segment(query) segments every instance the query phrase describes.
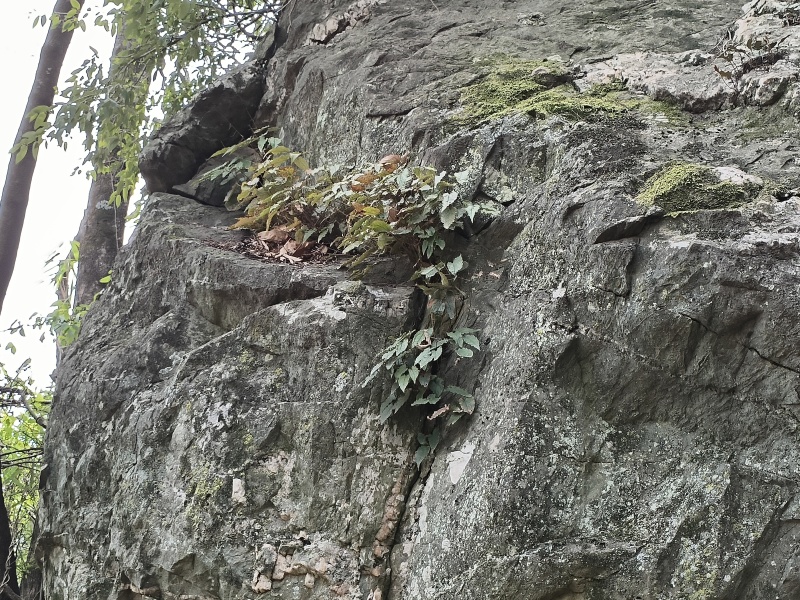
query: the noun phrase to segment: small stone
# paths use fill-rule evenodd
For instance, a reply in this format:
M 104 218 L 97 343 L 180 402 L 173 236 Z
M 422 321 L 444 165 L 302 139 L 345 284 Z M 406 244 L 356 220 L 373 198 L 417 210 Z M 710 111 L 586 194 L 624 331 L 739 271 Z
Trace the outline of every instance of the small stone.
M 282 541 L 278 549 L 281 554 L 287 555 L 291 555 L 297 550 L 302 549 L 304 545 L 301 540 Z
M 272 580 L 283 580 L 290 566 L 289 561 L 285 556 L 278 554 L 276 560 L 274 568 L 272 574 Z
M 305 574 L 304 585 L 307 588 L 311 589 L 314 587 L 315 579 L 314 575 L 310 573 Z
M 257 570 L 254 574 L 251 586 L 252 591 L 258 594 L 262 594 L 267 592 L 271 590 L 272 586 L 272 582 L 268 576 L 258 571 Z
M 234 477 L 232 487 L 232 494 L 231 498 L 233 503 L 238 504 L 246 504 L 246 498 L 244 484 L 243 480 Z

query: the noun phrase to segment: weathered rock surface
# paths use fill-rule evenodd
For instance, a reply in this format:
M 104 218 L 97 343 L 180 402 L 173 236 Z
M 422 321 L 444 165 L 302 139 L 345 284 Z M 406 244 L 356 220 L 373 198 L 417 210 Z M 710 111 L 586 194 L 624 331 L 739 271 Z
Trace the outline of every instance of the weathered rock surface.
M 418 472 L 411 461 L 424 418 L 410 411 L 382 426 L 377 416 L 382 389 L 359 386 L 382 346 L 420 316 L 413 291 L 388 277 L 356 284 L 333 266 L 297 267 L 256 262 L 204 243 L 234 238 L 228 213 L 177 196 L 155 194 L 117 268 L 113 286 L 90 313 L 79 341 L 65 356 L 48 435 L 40 549 L 49 598 L 279 598 L 575 600 L 647 599 L 792 600 L 800 595 L 800 356 L 795 345 L 800 333 L 800 168 L 796 158 L 800 16 L 792 3 L 758 1 L 741 8 L 726 2 L 586 2 L 418 0 L 410 3 L 291 2 L 283 14 L 255 125 L 275 124 L 286 142 L 320 163 L 358 162 L 409 149 L 418 161 L 470 172 L 469 192 L 504 205 L 500 215 L 457 242 L 470 264 L 460 325 L 481 328 L 482 351 L 476 359 L 447 364 L 448 379 L 475 392 L 477 413 L 448 430 L 434 457 Z M 460 91 L 511 58 L 567 64 L 577 89 L 620 80 L 647 101 L 671 100 L 683 111 L 652 102 L 626 110 L 505 116 L 473 125 L 458 120 Z M 189 108 L 156 138 L 144 161 L 156 166 L 162 190 L 184 184 L 213 151 L 231 141 L 208 134 L 214 122 Z M 674 189 L 693 190 L 694 179 L 660 180 L 669 164 L 716 174 L 720 186 L 742 186 L 722 204 L 690 192 L 684 212 Z M 203 140 L 187 159 L 170 157 L 182 140 L 193 137 Z M 657 204 L 669 192 L 670 212 Z

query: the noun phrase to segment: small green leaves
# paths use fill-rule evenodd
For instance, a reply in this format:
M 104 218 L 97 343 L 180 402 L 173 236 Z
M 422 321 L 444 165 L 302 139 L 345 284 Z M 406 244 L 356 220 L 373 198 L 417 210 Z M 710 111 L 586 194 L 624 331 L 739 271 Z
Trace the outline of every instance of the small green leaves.
M 414 460 L 418 468 L 426 458 L 436 450 L 441 438 L 441 433 L 439 428 L 437 426 L 430 434 L 418 433 L 417 436 L 417 440 L 420 445 L 415 453 Z
M 451 262 L 448 262 L 446 266 L 449 272 L 453 275 L 455 275 L 461 271 L 465 266 L 465 264 L 461 255 L 457 255 Z
M 474 349 L 479 349 L 479 342 L 473 328 L 458 328 L 439 338 L 432 327 L 404 333 L 383 350 L 380 361 L 372 369 L 361 387 L 366 387 L 381 373 L 388 373 L 391 377 L 391 391 L 381 407 L 380 415 L 383 422 L 406 405 L 439 407 L 433 414 L 471 414 L 474 409 L 474 400 L 470 392 L 458 386 L 446 384 L 443 378 L 434 372 L 440 367 L 443 356 L 450 352 L 457 357 L 471 357 Z M 441 404 L 451 398 L 448 404 Z
M 424 326 L 401 334 L 384 349 L 361 386 L 388 379 L 389 390 L 380 407 L 380 420 L 385 421 L 406 406 L 422 406 L 433 420 L 446 415 L 448 422 L 455 422 L 461 415 L 473 413 L 475 404 L 471 393 L 460 387 L 448 384 L 439 373 L 447 362 L 473 357 L 479 346 L 476 330 L 468 328 L 450 329 L 458 317 L 461 293 L 455 284 L 469 266 L 461 254 L 443 256 L 449 231 L 464 225 L 467 220 L 492 208 L 463 197 L 460 186 L 468 184 L 470 174 L 465 171 L 452 176 L 432 168 L 406 165 L 407 157 L 392 154 L 366 169 L 343 168 L 311 169 L 301 155 L 262 133 L 231 148 L 256 147 L 262 158 L 251 165 L 246 174 L 237 175 L 242 183 L 236 204 L 246 212 L 234 227 L 259 231 L 258 239 L 265 243 L 320 244 L 351 256 L 346 264 L 352 271 L 371 257 L 397 251 L 404 253 L 416 269 L 411 279 L 428 298 Z M 438 439 L 423 438 L 415 459 L 418 464 L 435 448 Z M 217 154 L 229 154 L 229 148 Z

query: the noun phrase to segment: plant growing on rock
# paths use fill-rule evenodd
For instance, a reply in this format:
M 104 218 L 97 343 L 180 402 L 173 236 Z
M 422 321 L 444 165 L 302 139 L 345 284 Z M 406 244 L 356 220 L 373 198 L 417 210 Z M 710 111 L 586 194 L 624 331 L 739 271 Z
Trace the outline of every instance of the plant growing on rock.
M 321 248 L 347 256 L 346 266 L 357 276 L 364 274 L 370 258 L 391 253 L 405 255 L 415 267 L 412 280 L 428 299 L 420 328 L 403 333 L 385 349 L 362 386 L 370 385 L 381 373 L 391 374 L 391 388 L 379 411 L 383 422 L 407 405 L 431 407 L 430 420 L 446 416 L 449 424 L 474 411 L 474 400 L 469 391 L 447 383 L 439 371 L 446 357 L 470 358 L 480 345 L 474 328 L 453 327 L 457 319 L 461 293 L 455 282 L 468 265 L 461 256 L 447 252 L 446 236 L 482 212 L 493 214 L 494 207 L 463 198 L 458 188 L 467 182 L 467 172 L 456 173 L 451 177 L 430 167 L 408 165 L 408 156 L 388 155 L 377 163 L 361 169 L 337 167 L 311 169 L 302 155 L 283 145 L 279 139 L 259 137 L 222 151 L 229 153 L 255 140 L 264 159 L 252 165 L 236 199 L 228 207 L 244 209 L 245 213 L 232 227 L 252 230 L 263 243 L 281 246 L 272 256 L 297 262 Z M 420 434 L 420 447 L 415 458 L 418 464 L 435 448 L 439 438 L 438 429 L 429 434 Z M 223 165 L 208 177 L 230 176 L 231 165 Z
M 732 89 L 734 93 L 740 93 L 739 84 L 742 77 L 746 74 L 756 69 L 771 66 L 788 55 L 782 45 L 789 36 L 776 40 L 765 35 L 761 37 L 754 36 L 744 41 L 738 41 L 732 38 L 724 40 L 720 43 L 717 58 L 725 62 L 724 68 L 714 64 L 714 70 Z

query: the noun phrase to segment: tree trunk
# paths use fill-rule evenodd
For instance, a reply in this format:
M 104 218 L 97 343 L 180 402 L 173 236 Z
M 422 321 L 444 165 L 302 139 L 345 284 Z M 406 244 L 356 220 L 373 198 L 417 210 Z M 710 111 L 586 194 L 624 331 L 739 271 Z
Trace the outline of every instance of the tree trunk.
M 123 203 L 118 207 L 108 202 L 116 184 L 114 174 L 102 174 L 97 176 L 90 189 L 87 206 L 79 230 L 77 238 L 80 242 L 80 257 L 78 261 L 74 305 L 89 304 L 96 294 L 102 290 L 101 278 L 105 277 L 113 264 L 119 248 L 122 244 L 127 208 L 127 203 Z
M 80 243 L 80 259 L 77 266 L 76 287 L 74 305 L 89 304 L 103 287 L 99 280 L 107 275 L 122 244 L 128 203 L 123 201 L 118 207 L 109 201 L 117 183 L 117 173 L 98 174 L 90 189 L 87 205 L 79 230 L 77 238 Z M 132 87 L 108 85 L 108 98 L 118 104 L 145 102 L 147 96 L 152 66 L 142 63 L 141 67 L 132 73 L 130 63 L 125 74 L 129 84 L 134 79 Z M 121 53 L 129 47 L 123 28 L 116 38 L 112 52 L 109 76 L 111 80 L 119 76 L 120 67 L 119 60 Z M 107 159 L 112 164 L 118 164 L 120 159 L 118 150 L 113 150 Z M 97 139 L 102 139 L 103 123 L 99 123 L 100 133 Z M 125 92 L 134 91 L 133 98 Z M 125 165 L 119 164 L 120 170 Z
M 0 202 L 0 313 L 11 280 L 17 255 L 30 192 L 31 183 L 36 164 L 33 154 L 30 149 L 24 159 L 18 163 L 13 155 L 10 159 Z M 73 30 L 65 31 L 63 27 L 63 15 L 67 14 L 72 8 L 71 0 L 55 0 L 54 13 L 62 16 L 62 24 L 49 30 L 41 50 L 40 57 L 33 83 L 16 138 L 15 143 L 19 142 L 24 134 L 34 131 L 34 125 L 28 118 L 32 110 L 39 106 L 52 106 L 64 58 L 72 38 Z M 84 0 L 76 0 L 82 8 Z
M 0 600 L 18 600 L 20 592 L 17 577 L 16 557 L 12 547 L 12 536 L 9 518 L 4 499 L 2 482 L 0 480 L 0 574 L 2 574 L 2 584 L 0 594 Z M 2 464 L 0 464 L 0 471 L 2 471 Z

